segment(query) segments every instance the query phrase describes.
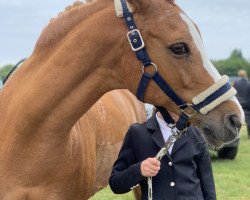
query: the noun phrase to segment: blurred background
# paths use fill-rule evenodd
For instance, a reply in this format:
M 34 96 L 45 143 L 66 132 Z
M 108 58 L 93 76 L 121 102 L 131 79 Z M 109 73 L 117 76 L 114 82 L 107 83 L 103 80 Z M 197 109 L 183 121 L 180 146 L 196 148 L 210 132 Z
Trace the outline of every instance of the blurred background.
M 177 3 L 200 28 L 207 53 L 221 74 L 226 74 L 230 76 L 232 83 L 237 79 L 237 73 L 239 69 L 245 69 L 250 76 L 250 41 L 249 37 L 250 27 L 250 0 L 235 1 L 231 0 L 212 0 L 208 1 L 202 0 L 176 0 Z M 55 0 L 51 1 L 47 0 L 40 1 L 32 0 L 0 0 L 0 80 L 4 78 L 18 61 L 29 56 L 43 28 L 49 23 L 50 19 L 54 17 L 68 5 L 72 4 L 73 0 Z M 241 133 L 241 137 L 240 141 L 237 145 L 236 153 L 232 160 L 218 158 L 217 153 L 211 152 L 217 191 L 219 200 L 229 199 L 230 200 L 250 200 L 250 140 L 247 139 L 246 132 L 246 127 L 244 126 Z M 91 199 L 132 199 L 132 194 L 122 195 L 113 195 L 108 188 L 107 188 Z

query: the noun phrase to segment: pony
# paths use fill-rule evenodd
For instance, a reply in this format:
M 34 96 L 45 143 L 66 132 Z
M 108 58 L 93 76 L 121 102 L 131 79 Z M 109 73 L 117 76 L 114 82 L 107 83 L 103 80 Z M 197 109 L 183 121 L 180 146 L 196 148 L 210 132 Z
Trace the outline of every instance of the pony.
M 142 73 L 141 64 L 134 54 L 126 37 L 127 29 L 123 19 L 116 16 L 113 0 L 96 0 L 82 4 L 78 2 L 69 7 L 57 17 L 51 20 L 40 36 L 32 54 L 7 82 L 0 93 L 0 199 L 6 200 L 27 199 L 46 199 L 50 200 L 85 199 L 94 193 L 93 180 L 87 178 L 92 176 L 91 172 L 86 172 L 85 165 L 94 161 L 89 155 L 86 161 L 81 159 L 86 153 L 82 151 L 81 142 L 88 145 L 88 139 L 81 141 L 83 130 L 73 128 L 79 119 L 107 92 L 117 89 L 128 89 L 131 93 L 136 94 Z M 146 45 L 148 53 L 155 64 L 143 70 L 150 73 L 156 69 L 175 92 L 186 102 L 190 102 L 221 79 L 220 75 L 207 57 L 198 28 L 176 4 L 173 0 L 127 0 Z M 238 135 L 242 119 L 242 110 L 236 98 L 232 97 L 222 101 L 215 107 L 205 114 L 197 113 L 189 119 L 189 123 L 199 126 L 203 132 L 203 136 L 211 148 L 216 148 L 227 142 L 234 140 Z M 177 114 L 181 113 L 182 109 L 173 102 L 153 81 L 149 81 L 143 101 L 154 105 L 161 106 Z M 85 132 L 86 137 L 92 138 L 94 134 Z M 89 143 L 90 149 L 95 147 Z M 113 122 L 118 119 L 114 117 Z

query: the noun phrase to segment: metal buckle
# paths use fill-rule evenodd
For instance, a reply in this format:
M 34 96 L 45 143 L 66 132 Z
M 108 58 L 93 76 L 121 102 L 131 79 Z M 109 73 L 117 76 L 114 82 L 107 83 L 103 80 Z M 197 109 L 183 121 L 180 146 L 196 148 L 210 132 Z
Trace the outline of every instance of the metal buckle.
M 193 107 L 192 104 L 186 104 L 187 108 L 183 109 L 181 109 L 184 114 L 185 114 L 190 118 L 191 118 L 198 113 L 197 112 Z
M 153 77 L 155 74 L 156 73 L 158 72 L 158 68 L 156 64 L 152 62 L 151 63 L 151 64 L 154 68 L 155 71 L 154 72 L 150 74 L 147 72 L 146 73 L 151 77 Z M 142 71 L 144 75 L 145 72 L 145 66 L 142 66 Z M 150 66 L 150 65 L 149 64 L 149 66 Z M 147 65 L 147 67 L 148 67 L 148 66 Z
M 138 51 L 144 48 L 145 46 L 145 44 L 141 35 L 140 31 L 137 29 L 133 29 L 135 30 L 132 30 L 127 33 L 127 37 L 131 47 L 134 52 Z M 141 44 L 141 46 L 135 48 L 131 40 L 130 36 L 134 34 L 135 32 L 137 33 L 139 37 L 138 40 L 139 40 L 140 40 Z M 138 42 L 140 41 L 137 41 L 137 43 Z M 136 40 L 136 38 L 134 39 Z
M 181 137 L 183 132 L 187 130 L 185 128 L 183 131 L 179 131 L 176 127 L 172 127 L 174 128 L 171 128 L 171 131 L 175 138 L 178 139 Z

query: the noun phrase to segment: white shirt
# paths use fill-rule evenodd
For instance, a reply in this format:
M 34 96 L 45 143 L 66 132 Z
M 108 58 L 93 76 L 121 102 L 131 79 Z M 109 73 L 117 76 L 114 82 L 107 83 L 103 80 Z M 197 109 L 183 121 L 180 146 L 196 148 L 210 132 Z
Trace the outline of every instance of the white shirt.
M 172 134 L 171 130 L 172 129 L 168 127 L 166 122 L 162 119 L 156 114 L 156 118 L 158 123 L 163 136 L 165 143 L 170 136 Z M 169 154 L 171 154 L 173 147 L 173 145 L 171 145 L 171 146 L 168 151 L 169 151 Z

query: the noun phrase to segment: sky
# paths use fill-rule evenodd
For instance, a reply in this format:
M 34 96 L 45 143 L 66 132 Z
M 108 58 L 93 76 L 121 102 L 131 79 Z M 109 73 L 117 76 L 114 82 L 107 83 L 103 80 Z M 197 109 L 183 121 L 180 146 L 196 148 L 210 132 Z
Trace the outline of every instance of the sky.
M 212 59 L 223 59 L 228 57 L 233 49 L 237 48 L 242 50 L 244 56 L 250 60 L 250 0 L 242 0 L 238 1 L 234 0 L 176 0 L 177 3 L 199 27 L 201 32 L 208 56 Z M 68 5 L 72 4 L 73 0 L 45 0 L 41 1 L 33 0 L 0 0 L 0 66 L 10 63 L 14 64 L 24 57 L 27 57 L 31 54 L 37 39 L 39 36 L 42 30 L 48 23 L 51 18 L 54 17 Z

